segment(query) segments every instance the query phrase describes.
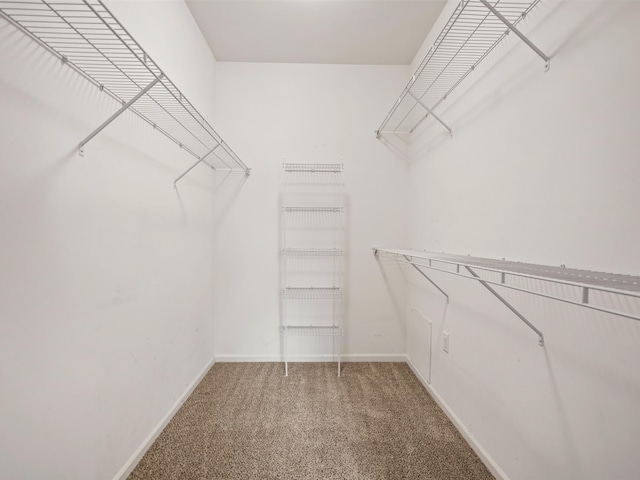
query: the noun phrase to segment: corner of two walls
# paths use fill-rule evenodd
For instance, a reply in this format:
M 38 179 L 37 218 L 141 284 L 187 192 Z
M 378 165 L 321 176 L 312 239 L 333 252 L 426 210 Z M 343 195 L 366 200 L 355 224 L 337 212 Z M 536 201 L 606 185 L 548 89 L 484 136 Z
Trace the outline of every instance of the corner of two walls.
M 2 157 L 0 164 L 0 286 L 0 409 L 2 413 L 0 478 L 112 478 L 132 464 L 136 454 L 213 358 L 212 247 L 214 180 L 207 169 L 195 170 L 174 190 L 172 181 L 194 162 L 192 158 L 133 114 L 126 112 L 86 145 L 83 158 L 78 155 L 77 143 L 113 113 L 119 105 L 17 29 L 0 20 L 0 134 Z M 193 20 L 183 2 L 107 2 L 107 6 L 199 109 L 206 115 L 212 113 L 214 62 L 204 40 L 193 37 Z M 190 58 L 180 49 L 167 50 L 165 23 L 170 28 L 186 28 L 182 37 Z
M 542 2 L 521 25 L 525 34 L 552 58 L 550 71 L 545 74 L 543 61 L 514 37 L 496 51 L 442 106 L 439 113 L 454 129 L 453 140 L 437 123 L 427 120 L 412 140 L 408 210 L 409 248 L 497 258 L 640 275 L 640 221 L 633 205 L 640 203 L 638 153 L 640 65 L 632 59 L 640 38 L 636 26 L 640 18 L 640 5 L 634 2 Z M 510 479 L 564 478 L 624 479 L 636 476 L 640 463 L 633 449 L 640 424 L 637 401 L 640 396 L 639 351 L 640 323 L 502 288 L 499 292 L 545 334 L 545 348 L 538 347 L 537 336 L 478 283 L 435 271 L 427 272 L 451 298 L 451 303 L 414 272 L 407 268 L 407 354 L 424 377 L 430 374 L 432 387 L 490 459 Z M 442 351 L 442 332 L 450 333 L 450 353 Z M 430 343 L 427 319 L 409 313 L 415 309 L 433 323 Z M 632 302 L 625 307 L 640 312 L 640 304 Z M 429 372 L 425 352 L 431 348 Z

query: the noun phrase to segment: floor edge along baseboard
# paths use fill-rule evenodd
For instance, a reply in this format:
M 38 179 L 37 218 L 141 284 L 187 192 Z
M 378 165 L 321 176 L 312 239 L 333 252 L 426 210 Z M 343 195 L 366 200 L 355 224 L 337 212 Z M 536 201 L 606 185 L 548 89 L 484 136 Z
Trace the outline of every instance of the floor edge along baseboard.
M 405 358 L 407 364 L 417 378 L 447 416 L 484 464 L 495 477 L 500 480 L 510 480 L 506 474 L 484 448 L 479 444 L 477 440 L 439 394 L 425 379 L 413 363 L 408 355 Z
M 183 404 L 217 360 L 214 356 L 208 363 L 200 373 L 196 377 L 172 406 L 168 412 L 150 433 L 129 459 L 115 476 L 113 480 L 124 480 L 130 475 L 144 455 L 161 433 L 178 411 Z

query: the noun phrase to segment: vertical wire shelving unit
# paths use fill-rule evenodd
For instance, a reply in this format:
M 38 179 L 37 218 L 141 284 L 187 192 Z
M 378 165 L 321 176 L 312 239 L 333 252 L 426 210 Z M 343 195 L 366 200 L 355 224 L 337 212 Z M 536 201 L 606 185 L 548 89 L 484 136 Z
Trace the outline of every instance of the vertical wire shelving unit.
M 286 377 L 288 372 L 291 337 L 328 337 L 332 339 L 332 357 L 337 358 L 338 372 L 340 377 L 343 304 L 344 232 L 345 196 L 341 164 L 318 164 L 284 163 L 281 187 L 281 267 L 282 271 L 281 308 L 282 319 L 281 328 Z

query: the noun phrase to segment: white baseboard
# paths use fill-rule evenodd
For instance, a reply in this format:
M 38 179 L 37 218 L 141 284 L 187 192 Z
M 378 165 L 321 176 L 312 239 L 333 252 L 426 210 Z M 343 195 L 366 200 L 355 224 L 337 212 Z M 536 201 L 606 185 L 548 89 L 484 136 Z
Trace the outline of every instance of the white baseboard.
M 346 354 L 341 357 L 341 362 L 406 362 L 406 354 Z M 252 362 L 284 362 L 282 355 L 223 355 L 215 356 L 215 363 Z M 338 360 L 332 355 L 307 355 L 303 356 L 293 355 L 289 357 L 289 362 L 325 362 Z
M 205 367 L 191 383 L 170 409 L 167 413 L 151 432 L 121 469 L 114 477 L 114 480 L 125 480 L 131 473 L 147 451 L 177 412 L 215 362 L 215 356 Z
M 437 392 L 425 379 L 412 362 L 408 355 L 404 358 L 410 368 L 439 406 L 445 413 L 467 442 L 479 457 L 492 474 L 499 480 L 510 480 L 506 474 L 486 451 L 478 442 L 460 419 L 451 409 L 441 396 Z

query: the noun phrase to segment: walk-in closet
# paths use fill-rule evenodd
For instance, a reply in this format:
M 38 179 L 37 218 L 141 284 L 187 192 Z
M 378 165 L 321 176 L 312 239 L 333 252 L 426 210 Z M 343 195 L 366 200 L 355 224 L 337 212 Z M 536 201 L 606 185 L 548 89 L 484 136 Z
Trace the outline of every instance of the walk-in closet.
M 635 447 L 640 430 L 640 135 L 640 1 L 617 0 L 0 0 L 0 478 L 9 480 L 326 479 L 371 480 L 377 479 L 626 480 L 639 477 L 640 460 Z

